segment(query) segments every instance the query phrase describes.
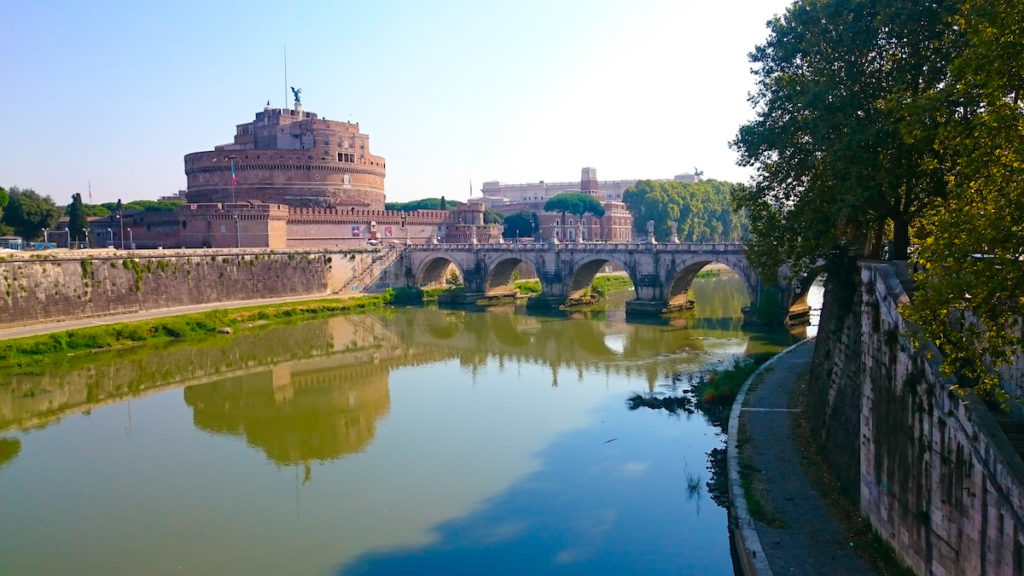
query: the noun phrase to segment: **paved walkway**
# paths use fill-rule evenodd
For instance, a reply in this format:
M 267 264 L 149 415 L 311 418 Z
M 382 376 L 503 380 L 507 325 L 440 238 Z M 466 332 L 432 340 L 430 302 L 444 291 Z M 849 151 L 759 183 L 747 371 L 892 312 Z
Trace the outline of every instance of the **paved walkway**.
M 806 341 L 792 347 L 764 365 L 752 380 L 755 384 L 737 399 L 743 410 L 734 410 L 734 419 L 746 429 L 745 442 L 738 450 L 739 455 L 761 470 L 766 499 L 772 511 L 783 522 L 784 528 L 774 528 L 746 517 L 745 506 L 737 506 L 740 552 L 748 551 L 747 562 L 758 576 L 807 575 L 827 574 L 833 576 L 871 575 L 875 574 L 853 552 L 836 524 L 827 513 L 820 495 L 805 475 L 791 422 L 794 411 L 789 402 L 797 381 L 808 372 L 814 348 L 814 341 Z M 737 453 L 733 443 L 736 434 L 730 421 L 730 453 Z M 738 475 L 734 481 L 733 462 L 730 462 L 730 484 L 738 484 Z M 739 486 L 729 486 L 735 498 Z

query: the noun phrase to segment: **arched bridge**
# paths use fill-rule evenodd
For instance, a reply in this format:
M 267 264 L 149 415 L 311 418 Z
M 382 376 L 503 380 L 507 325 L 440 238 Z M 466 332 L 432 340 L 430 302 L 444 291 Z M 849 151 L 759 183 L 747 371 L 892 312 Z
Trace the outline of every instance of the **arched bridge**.
M 552 307 L 564 304 L 583 295 L 596 275 L 607 265 L 616 264 L 628 273 L 635 287 L 636 298 L 627 304 L 627 312 L 654 314 L 680 309 L 687 305 L 687 290 L 699 271 L 709 264 L 720 263 L 735 271 L 746 285 L 752 301 L 756 301 L 760 280 L 748 262 L 739 243 L 676 244 L 598 243 L 512 243 L 508 244 L 420 244 L 407 246 L 396 263 L 403 271 L 404 283 L 411 288 L 441 284 L 451 264 L 460 270 L 466 290 L 465 297 L 467 302 L 514 295 L 514 272 L 520 264 L 527 263 L 535 269 L 542 286 L 542 296 Z

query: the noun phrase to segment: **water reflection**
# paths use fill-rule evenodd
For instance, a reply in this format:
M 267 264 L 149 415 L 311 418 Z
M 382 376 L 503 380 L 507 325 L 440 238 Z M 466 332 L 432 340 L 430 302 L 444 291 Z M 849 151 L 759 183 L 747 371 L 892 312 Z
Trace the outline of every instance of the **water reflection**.
M 189 391 L 190 399 L 209 394 L 236 395 L 230 406 L 240 411 L 242 406 L 257 407 L 255 395 L 278 402 L 295 391 L 288 376 L 296 367 L 285 363 L 311 357 L 323 360 L 322 370 L 336 370 L 347 365 L 357 372 L 359 366 L 378 365 L 378 386 L 387 383 L 387 370 L 457 357 L 466 366 L 478 365 L 494 354 L 502 362 L 515 359 L 546 365 L 552 369 L 552 385 L 556 385 L 559 367 L 592 368 L 628 375 L 645 374 L 655 378 L 661 369 L 674 367 L 681 355 L 692 359 L 718 355 L 756 352 L 773 341 L 742 331 L 738 311 L 746 294 L 725 280 L 694 283 L 699 311 L 648 322 L 621 322 L 621 309 L 573 314 L 528 314 L 512 307 L 488 309 L 487 313 L 430 308 L 357 316 L 348 316 L 240 333 L 227 339 L 126 351 L 94 358 L 76 359 L 43 375 L 9 375 L 9 384 L 0 389 L 0 429 L 42 427 L 69 414 L 167 388 L 216 382 L 222 393 Z M 324 383 L 322 392 L 311 389 L 301 394 L 327 394 L 332 384 Z M 297 367 L 301 371 L 316 370 L 309 364 Z M 223 424 L 237 430 L 241 423 Z
M 263 451 L 270 460 L 281 466 L 334 459 L 360 451 L 372 441 L 378 421 L 388 413 L 390 406 L 387 370 L 335 369 L 331 366 L 305 367 L 296 363 L 288 363 L 260 373 L 231 378 L 206 385 L 185 388 L 184 401 L 193 411 L 193 422 L 197 428 L 209 432 L 243 436 L 250 445 Z
M 700 502 L 709 496 L 692 488 L 690 474 L 721 441 L 700 415 L 663 416 L 623 408 L 629 394 L 677 384 L 669 375 L 696 373 L 741 351 L 752 352 L 781 344 L 772 335 L 741 332 L 733 290 L 746 294 L 742 285 L 719 281 L 698 299 L 697 312 L 651 323 L 625 322 L 621 308 L 566 314 L 528 314 L 510 307 L 486 310 L 405 309 L 240 332 L 226 338 L 73 361 L 47 375 L 11 375 L 11 384 L 0 388 L 0 424 L 12 438 L 0 438 L 0 555 L 15 573 L 256 573 L 393 572 L 416 566 L 418 572 L 538 573 L 568 567 L 587 571 L 721 573 L 729 558 L 724 511 Z
M 17 438 L 0 438 L 0 469 L 1 469 L 18 455 L 21 449 L 21 441 Z

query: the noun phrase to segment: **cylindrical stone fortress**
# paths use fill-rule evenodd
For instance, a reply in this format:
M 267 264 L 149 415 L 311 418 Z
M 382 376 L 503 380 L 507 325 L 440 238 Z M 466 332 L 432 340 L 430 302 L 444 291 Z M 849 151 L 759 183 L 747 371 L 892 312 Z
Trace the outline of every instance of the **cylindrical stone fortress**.
M 297 105 L 296 109 L 265 109 L 257 114 L 253 122 L 237 125 L 233 143 L 217 146 L 214 150 L 188 154 L 184 158 L 188 203 L 230 203 L 247 200 L 301 207 L 354 207 L 377 210 L 384 209 L 385 159 L 370 153 L 368 135 L 359 132 L 359 124 L 321 119 Z

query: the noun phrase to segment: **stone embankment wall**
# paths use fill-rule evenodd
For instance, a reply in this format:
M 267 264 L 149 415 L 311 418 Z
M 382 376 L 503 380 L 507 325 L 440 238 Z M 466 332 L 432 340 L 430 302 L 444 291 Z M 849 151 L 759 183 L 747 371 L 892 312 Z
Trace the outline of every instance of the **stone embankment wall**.
M 374 282 L 366 273 L 381 256 L 378 250 L 335 252 L 304 250 L 281 251 L 255 250 L 177 250 L 126 252 L 114 251 L 78 251 L 0 258 L 0 327 L 52 322 L 69 319 L 170 308 L 199 304 L 336 293 L 358 293 Z
M 955 574 L 1024 575 L 1024 464 L 987 407 L 971 395 L 962 398 L 949 389 L 953 382 L 939 373 L 939 354 L 928 342 L 915 346 L 912 339 L 919 329 L 902 318 L 897 307 L 908 299 L 893 269 L 884 264 L 860 264 L 858 289 L 843 296 L 830 295 L 819 332 L 808 400 L 812 428 L 822 442 L 842 490 L 853 496 L 876 530 L 917 574 L 942 576 Z

